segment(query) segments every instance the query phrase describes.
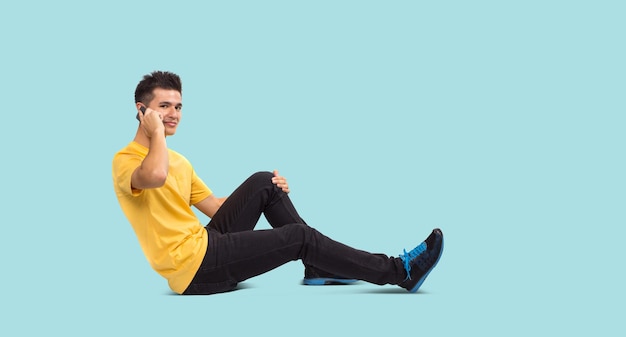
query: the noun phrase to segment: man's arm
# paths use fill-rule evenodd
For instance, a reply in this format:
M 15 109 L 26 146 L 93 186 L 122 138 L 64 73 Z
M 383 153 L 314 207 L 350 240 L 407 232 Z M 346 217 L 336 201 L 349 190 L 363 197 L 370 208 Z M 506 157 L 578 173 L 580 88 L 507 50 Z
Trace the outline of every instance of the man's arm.
M 195 204 L 194 205 L 196 208 L 209 217 L 212 218 L 224 202 L 226 201 L 227 197 L 218 198 L 211 194 L 210 196 Z M 278 170 L 273 170 L 274 176 L 272 179 L 272 183 L 276 185 L 280 188 L 286 193 L 290 192 L 289 186 L 285 177 L 279 175 Z
M 164 126 L 161 117 L 157 111 L 148 109 L 145 114 L 139 114 L 142 130 L 149 140 L 149 150 L 147 155 L 144 159 L 141 164 L 133 173 L 131 179 L 131 186 L 135 189 L 144 189 L 155 188 L 163 186 L 167 177 L 169 166 L 167 146 L 165 138 Z
M 212 194 L 198 203 L 194 204 L 195 207 L 210 218 L 212 218 L 227 198 L 227 197 L 220 198 L 216 197 Z

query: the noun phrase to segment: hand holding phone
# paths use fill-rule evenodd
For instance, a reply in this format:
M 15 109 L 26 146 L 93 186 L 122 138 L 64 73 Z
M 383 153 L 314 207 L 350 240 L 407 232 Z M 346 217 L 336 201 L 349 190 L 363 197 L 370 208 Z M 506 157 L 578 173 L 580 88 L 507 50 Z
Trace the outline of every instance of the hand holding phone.
M 141 104 L 140 108 L 139 108 L 143 116 L 144 113 L 145 115 L 146 109 L 146 107 L 142 105 Z M 140 121 L 139 114 L 140 113 L 137 113 L 136 118 L 139 122 Z

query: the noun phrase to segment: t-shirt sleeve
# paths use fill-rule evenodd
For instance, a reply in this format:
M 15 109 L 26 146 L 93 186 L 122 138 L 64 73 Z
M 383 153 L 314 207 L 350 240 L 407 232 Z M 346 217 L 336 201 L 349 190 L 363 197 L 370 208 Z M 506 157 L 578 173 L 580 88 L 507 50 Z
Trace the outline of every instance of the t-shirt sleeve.
M 192 205 L 198 203 L 212 194 L 211 190 L 196 173 L 195 170 L 192 170 L 192 184 L 190 202 Z
M 139 156 L 127 155 L 116 155 L 113 161 L 113 176 L 115 183 L 120 191 L 126 195 L 130 195 L 135 196 L 141 194 L 141 190 L 133 190 L 131 184 L 131 179 L 132 175 L 136 168 L 140 166 L 142 160 Z

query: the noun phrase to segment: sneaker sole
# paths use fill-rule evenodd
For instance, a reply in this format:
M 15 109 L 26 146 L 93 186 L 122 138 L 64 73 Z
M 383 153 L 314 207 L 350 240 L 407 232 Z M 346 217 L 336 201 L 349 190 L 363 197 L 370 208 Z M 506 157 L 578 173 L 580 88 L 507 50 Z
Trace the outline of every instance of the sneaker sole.
M 421 277 L 416 285 L 410 290 L 408 291 L 411 293 L 415 293 L 421 286 L 427 277 L 433 269 L 434 269 L 443 253 L 444 243 L 443 239 L 442 237 L 441 245 L 441 249 L 437 258 L 435 262 L 431 268 Z
M 310 279 L 305 278 L 304 280 L 303 278 L 303 284 L 306 285 L 346 285 L 354 283 L 358 281 L 359 280 L 353 279 L 349 279 L 327 278 L 308 278 Z

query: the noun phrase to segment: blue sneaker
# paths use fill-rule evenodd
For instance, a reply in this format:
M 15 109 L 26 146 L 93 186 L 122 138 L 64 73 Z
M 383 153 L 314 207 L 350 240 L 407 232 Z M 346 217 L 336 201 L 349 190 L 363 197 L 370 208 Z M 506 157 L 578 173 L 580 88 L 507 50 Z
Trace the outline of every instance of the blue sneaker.
M 435 228 L 426 240 L 409 252 L 405 252 L 399 256 L 402 260 L 408 277 L 398 285 L 415 294 L 426 278 L 438 262 L 442 254 L 443 248 L 443 235 L 442 230 Z
M 357 279 L 352 279 L 346 278 L 336 275 L 331 274 L 310 266 L 305 266 L 305 276 L 303 280 L 303 285 L 345 285 L 354 283 L 358 281 Z

